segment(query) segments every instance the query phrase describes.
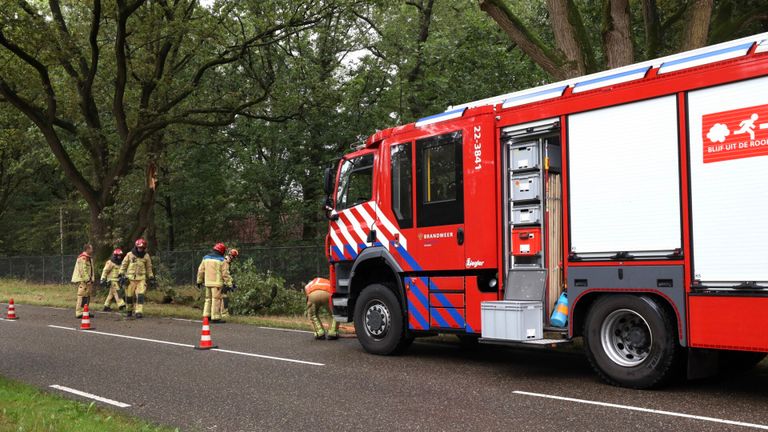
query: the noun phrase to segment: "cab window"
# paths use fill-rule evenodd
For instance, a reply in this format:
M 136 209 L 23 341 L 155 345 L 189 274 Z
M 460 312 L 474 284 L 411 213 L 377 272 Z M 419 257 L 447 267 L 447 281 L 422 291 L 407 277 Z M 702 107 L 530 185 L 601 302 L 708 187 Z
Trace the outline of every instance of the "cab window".
M 342 163 L 336 197 L 336 210 L 342 210 L 372 200 L 372 194 L 373 164 L 374 158 L 373 153 L 346 160 Z
M 417 155 L 417 225 L 423 227 L 464 223 L 464 214 L 462 164 L 462 131 L 455 131 L 447 134 L 425 138 L 416 141 Z

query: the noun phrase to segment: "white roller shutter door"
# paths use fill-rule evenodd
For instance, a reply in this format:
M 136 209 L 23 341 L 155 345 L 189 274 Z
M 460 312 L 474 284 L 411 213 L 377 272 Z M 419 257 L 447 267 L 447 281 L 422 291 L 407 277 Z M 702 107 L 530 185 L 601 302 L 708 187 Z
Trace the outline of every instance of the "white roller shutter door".
M 681 247 L 681 233 L 677 104 L 674 95 L 571 115 L 568 119 L 569 187 L 571 250 L 580 255 L 608 256 L 620 252 L 627 252 L 637 256 L 662 256 Z

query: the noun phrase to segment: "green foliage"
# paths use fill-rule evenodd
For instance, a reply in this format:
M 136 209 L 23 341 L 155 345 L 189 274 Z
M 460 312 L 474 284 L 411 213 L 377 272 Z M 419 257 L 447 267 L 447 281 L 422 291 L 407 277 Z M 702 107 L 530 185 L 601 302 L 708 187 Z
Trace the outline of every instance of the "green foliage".
M 237 290 L 230 294 L 230 312 L 234 314 L 247 315 L 267 314 L 272 315 L 295 315 L 303 312 L 306 302 L 303 292 L 292 289 L 286 288 L 284 280 L 270 272 L 260 272 L 250 259 L 236 264 L 233 268 Z

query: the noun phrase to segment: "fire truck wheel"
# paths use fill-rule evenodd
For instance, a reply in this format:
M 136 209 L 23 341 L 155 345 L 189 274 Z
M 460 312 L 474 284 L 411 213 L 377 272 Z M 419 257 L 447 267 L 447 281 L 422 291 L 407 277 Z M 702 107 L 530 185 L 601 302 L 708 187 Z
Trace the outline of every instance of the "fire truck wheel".
M 677 340 L 677 329 L 671 316 L 665 309 L 650 297 L 629 295 L 608 295 L 597 300 L 592 306 L 588 314 L 583 334 L 588 358 L 592 366 L 605 381 L 613 385 L 642 389 L 661 386 L 674 376 L 677 364 L 682 358 Z
M 381 284 L 372 284 L 365 287 L 356 302 L 354 314 L 355 329 L 358 339 L 365 350 L 371 353 L 381 355 L 390 355 L 399 353 L 409 346 L 413 339 L 405 335 L 402 310 L 397 297 L 391 289 Z

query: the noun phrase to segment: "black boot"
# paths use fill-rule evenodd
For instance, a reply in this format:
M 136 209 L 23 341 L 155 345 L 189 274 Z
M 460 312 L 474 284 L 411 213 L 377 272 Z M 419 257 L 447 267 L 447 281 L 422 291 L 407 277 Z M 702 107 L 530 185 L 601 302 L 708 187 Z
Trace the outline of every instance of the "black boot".
M 132 318 L 133 314 L 133 312 L 129 310 L 126 314 L 127 319 L 128 318 Z
M 112 310 L 110 306 L 104 306 L 103 311 L 106 312 L 111 312 Z
M 139 319 L 143 318 L 143 314 L 141 313 L 136 313 L 136 318 Z

